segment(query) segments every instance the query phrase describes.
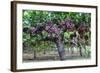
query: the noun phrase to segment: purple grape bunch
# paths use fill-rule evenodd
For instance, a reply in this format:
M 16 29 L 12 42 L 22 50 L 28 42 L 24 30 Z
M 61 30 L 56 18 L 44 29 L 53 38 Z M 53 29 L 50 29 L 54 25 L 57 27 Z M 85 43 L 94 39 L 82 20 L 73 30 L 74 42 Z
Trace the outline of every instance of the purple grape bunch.
M 78 33 L 80 34 L 80 38 L 83 38 L 87 28 L 86 27 L 84 24 L 80 24 L 80 26 L 78 28 Z
M 68 16 L 65 22 L 65 24 L 66 28 L 70 31 L 73 31 L 74 25 L 69 17 Z
M 48 21 L 46 25 L 45 30 L 50 34 L 55 34 L 55 37 L 59 38 L 60 36 L 60 30 L 57 26 L 53 26 L 55 25 L 51 22 L 53 21 Z

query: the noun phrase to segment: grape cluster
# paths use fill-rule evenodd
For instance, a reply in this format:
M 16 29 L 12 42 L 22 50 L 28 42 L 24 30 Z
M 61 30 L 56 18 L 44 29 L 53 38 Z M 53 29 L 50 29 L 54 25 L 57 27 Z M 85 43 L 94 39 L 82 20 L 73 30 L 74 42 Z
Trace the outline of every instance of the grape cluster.
M 29 30 L 30 33 L 33 34 L 37 34 L 41 32 L 42 32 L 43 28 L 43 26 L 39 26 L 35 27 L 31 27 Z
M 74 26 L 74 25 L 69 17 L 68 17 L 65 22 L 66 29 L 70 30 L 71 32 L 73 30 Z
M 78 33 L 80 34 L 80 38 L 83 38 L 85 33 L 85 29 L 86 29 L 84 25 L 82 23 L 78 28 Z
M 58 37 L 56 38 L 60 37 L 60 30 L 56 25 L 55 27 L 51 21 L 50 21 L 48 22 L 47 23 L 45 29 L 49 34 L 55 34 L 55 37 Z
M 59 26 L 58 27 L 64 31 L 69 30 L 69 31 L 73 31 L 74 27 L 74 25 L 72 21 L 68 16 L 66 19 L 66 21 L 61 20 L 63 21 L 61 21 Z

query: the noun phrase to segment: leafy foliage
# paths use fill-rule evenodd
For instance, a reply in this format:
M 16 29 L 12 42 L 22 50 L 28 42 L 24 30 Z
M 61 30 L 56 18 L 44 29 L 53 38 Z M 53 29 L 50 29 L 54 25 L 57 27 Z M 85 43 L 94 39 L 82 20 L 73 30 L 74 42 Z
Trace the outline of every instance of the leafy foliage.
M 61 41 L 65 44 L 63 45 L 66 46 L 71 45 L 67 43 L 69 42 L 70 40 L 70 43 L 74 36 L 75 37 L 76 33 L 74 33 L 75 32 L 77 32 L 80 38 L 82 38 L 88 40 L 90 39 L 90 28 L 91 18 L 91 14 L 89 13 L 73 12 L 61 12 L 47 11 L 31 10 L 23 10 L 23 43 L 27 42 L 27 45 L 32 47 L 32 48 L 41 51 L 39 50 L 43 50 L 49 48 L 49 49 L 56 48 L 55 40 L 57 41 Z M 71 35 L 73 35 L 73 33 L 75 34 L 71 39 Z M 48 38 L 46 37 L 49 37 L 49 41 L 48 42 Z M 87 34 L 84 32 L 88 32 Z M 45 40 L 46 38 L 47 40 Z

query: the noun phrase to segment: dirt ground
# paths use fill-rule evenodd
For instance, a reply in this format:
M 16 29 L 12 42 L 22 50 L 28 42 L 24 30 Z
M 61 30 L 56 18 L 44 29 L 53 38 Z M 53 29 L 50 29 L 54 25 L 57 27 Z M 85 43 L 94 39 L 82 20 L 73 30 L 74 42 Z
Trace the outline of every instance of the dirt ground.
M 57 51 L 45 51 L 45 53 L 43 52 L 36 52 L 36 58 L 34 58 L 34 53 L 31 52 L 33 51 L 29 52 L 24 52 L 23 55 L 23 62 L 27 62 L 36 61 L 55 61 L 60 60 L 59 55 Z M 65 52 L 65 56 L 66 60 L 70 60 L 81 59 L 89 59 L 90 57 L 91 56 L 86 56 L 88 57 L 84 56 L 80 56 L 80 55 L 79 51 L 74 51 L 73 53 L 67 50 Z

